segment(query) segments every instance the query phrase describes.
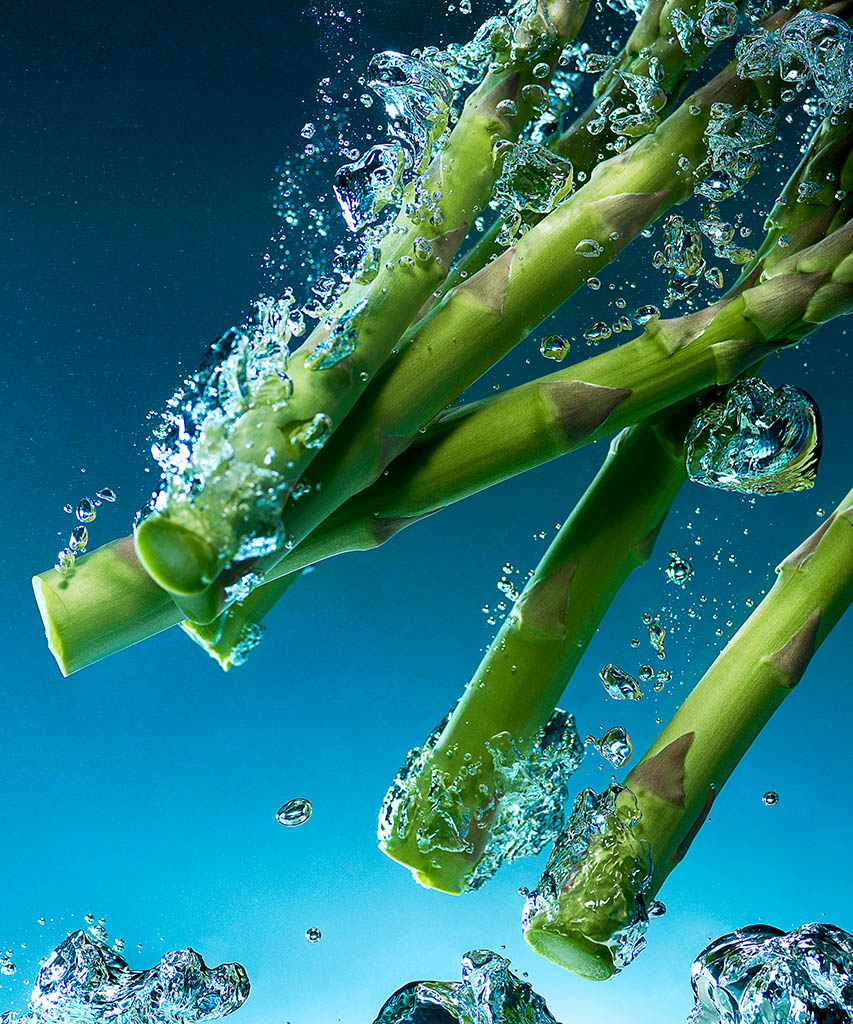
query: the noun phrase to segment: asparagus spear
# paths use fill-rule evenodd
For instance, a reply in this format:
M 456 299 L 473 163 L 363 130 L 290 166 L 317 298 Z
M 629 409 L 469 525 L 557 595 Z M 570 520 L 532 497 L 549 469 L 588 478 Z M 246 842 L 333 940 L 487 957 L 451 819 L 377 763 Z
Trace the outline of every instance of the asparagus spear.
M 273 569 L 271 576 L 293 572 L 329 555 L 378 546 L 406 526 L 444 506 L 650 416 L 714 385 L 726 384 L 776 350 L 804 336 L 819 324 L 853 309 L 853 226 L 845 224 L 821 241 L 772 265 L 752 286 L 697 313 L 651 323 L 637 339 L 548 376 L 443 416 L 371 486 L 349 500 Z M 115 558 L 110 544 L 82 558 L 68 578 L 51 569 L 33 579 L 51 648 L 66 675 L 141 638 L 150 621 L 152 633 L 181 618 L 166 592 L 152 585 L 125 545 L 123 586 L 107 589 Z M 246 601 L 245 621 L 254 622 L 251 601 L 266 601 L 253 593 Z
M 243 413 L 225 427 L 205 431 L 198 459 L 217 465 L 206 469 L 204 490 L 189 497 L 178 485 L 171 488 L 166 507 L 140 524 L 136 538 L 137 554 L 154 580 L 181 600 L 203 592 L 257 529 L 258 509 L 265 503 L 276 508 L 285 502 L 326 436 L 341 422 L 423 304 L 441 282 L 458 245 L 491 194 L 497 170 L 494 152 L 495 139 L 514 139 L 533 111 L 526 99 L 526 87 L 535 81 L 533 70 L 544 62 L 552 72 L 566 42 L 579 31 L 589 0 L 539 0 L 534 13 L 518 26 L 513 40 L 499 56 L 503 66 L 489 74 L 468 100 L 447 142 L 433 160 L 423 179 L 412 183 L 404 196 L 401 212 L 383 239 L 373 278 L 357 277 L 336 306 L 288 360 L 286 379 L 273 372 L 264 381 Z M 324 353 L 344 333 L 350 354 L 342 358 Z M 501 101 L 512 100 L 520 113 L 512 118 L 501 112 Z M 235 486 L 245 493 L 235 498 Z
M 635 915 L 654 898 L 668 875 L 685 855 L 719 791 L 773 713 L 796 686 L 816 650 L 853 600 L 853 489 L 822 525 L 778 566 L 775 585 L 719 655 L 643 758 L 629 773 L 615 803 L 620 815 L 612 815 L 600 834 L 592 838 L 585 856 L 560 868 L 560 850 L 554 858 L 557 873 L 546 886 L 552 895 L 531 919 L 524 935 L 535 951 L 582 976 L 600 981 L 615 972 L 611 945 L 615 936 L 632 926 Z
M 453 894 L 465 891 L 484 855 L 495 818 L 500 814 L 502 796 L 497 790 L 489 747 L 501 733 L 512 736 L 519 754 L 525 756 L 548 719 L 612 599 L 629 574 L 648 559 L 665 516 L 685 477 L 683 443 L 687 420 L 684 415 L 632 427 L 614 440 L 602 467 L 555 538 L 500 629 L 416 777 L 390 789 L 383 812 L 380 847 L 389 857 L 407 866 L 420 884 Z M 437 811 L 465 835 L 465 849 L 451 852 L 434 847 L 425 839 L 434 825 Z M 434 780 L 442 779 L 439 812 Z
M 692 45 L 686 51 L 673 25 L 673 14 L 698 23 L 706 6 L 704 0 L 691 0 L 675 5 L 668 0 L 650 0 L 614 65 L 600 76 L 594 88 L 594 98 L 585 111 L 551 143 L 554 152 L 572 162 L 577 180 L 583 183 L 609 150 L 653 131 L 691 75 L 724 39 L 710 41 L 702 32 L 694 32 Z M 454 266 L 441 287 L 442 295 L 484 267 L 500 254 L 504 247 L 499 240 L 506 227 L 506 217 L 498 216 L 480 240 Z M 645 109 L 653 116 L 642 117 L 634 94 L 625 82 L 632 81 L 631 76 L 654 82 L 657 90 L 650 90 Z M 613 128 L 607 114 L 619 109 L 625 110 L 626 134 L 618 135 Z M 765 23 L 772 30 L 779 22 L 775 15 Z M 540 217 L 533 213 L 527 215 L 526 224 L 535 223 Z
M 295 546 L 348 497 L 366 487 L 432 419 L 595 272 L 618 255 L 622 248 L 666 209 L 691 195 L 707 153 L 705 132 L 715 104 L 726 101 L 737 107 L 781 92 L 781 79 L 768 83 L 742 80 L 732 65 L 695 93 L 654 132 L 622 155 L 598 167 L 587 184 L 571 196 L 497 260 L 452 291 L 401 339 L 398 356 L 387 361 L 370 391 L 348 417 L 345 430 L 330 442 L 313 467 L 311 492 L 289 505 L 286 517 L 289 548 Z M 226 581 L 224 577 L 188 609 L 190 618 L 203 623 L 212 619 L 226 603 Z M 251 571 L 262 577 L 282 558 L 278 550 L 251 564 Z M 139 529 L 137 547 L 145 567 L 145 534 Z

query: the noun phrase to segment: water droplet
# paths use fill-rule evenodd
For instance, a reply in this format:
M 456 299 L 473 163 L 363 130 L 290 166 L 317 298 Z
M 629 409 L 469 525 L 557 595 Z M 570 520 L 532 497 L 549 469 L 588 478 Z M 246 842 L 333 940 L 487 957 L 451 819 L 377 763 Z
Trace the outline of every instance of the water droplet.
M 642 665 L 638 671 L 638 676 L 641 681 L 648 681 L 654 676 L 654 671 L 650 665 Z
M 108 502 L 109 503 L 114 503 L 117 499 L 116 493 L 110 487 L 104 487 L 96 492 L 96 496 L 99 500 Z
M 82 553 L 85 549 L 88 542 L 88 530 L 86 526 L 81 525 L 74 528 L 70 535 L 68 543 L 68 548 L 75 553 Z
M 666 634 L 666 629 L 658 622 L 653 620 L 648 625 L 649 642 L 655 651 L 660 655 L 664 649 L 664 642 Z
M 75 553 L 67 549 L 61 549 L 58 553 L 56 562 L 54 568 L 63 575 L 67 575 L 74 566 L 76 559 Z
M 649 917 L 655 918 L 664 916 L 666 912 L 666 906 L 661 900 L 654 900 L 649 905 L 647 911 Z
M 615 700 L 621 700 L 625 699 L 638 700 L 643 696 L 638 682 L 628 673 L 613 664 L 607 664 L 599 671 L 600 678 L 608 695 Z
M 655 692 L 661 692 L 664 688 L 666 684 L 672 680 L 672 676 L 671 672 L 665 669 L 662 669 L 658 671 L 654 685 Z
M 415 258 L 423 262 L 427 262 L 432 257 L 433 249 L 429 241 L 423 237 L 419 237 L 414 240 L 413 247 Z
M 280 808 L 276 814 L 276 819 L 281 825 L 293 827 L 304 824 L 309 818 L 312 812 L 312 804 L 307 798 L 295 798 L 288 801 Z
M 603 251 L 603 247 L 600 243 L 593 239 L 583 239 L 575 246 L 575 252 L 583 257 L 592 258 L 599 256 Z
M 632 753 L 632 745 L 627 731 L 621 726 L 615 726 L 608 729 L 599 739 L 592 736 L 586 736 L 586 742 L 592 745 L 596 751 L 614 767 L 618 769 L 624 766 L 630 758 Z
M 543 357 L 558 361 L 564 359 L 570 350 L 571 342 L 556 334 L 550 334 L 543 339 L 540 344 L 540 352 Z
M 775 806 L 779 801 L 779 796 L 777 792 L 773 791 L 766 791 L 762 797 L 762 801 L 765 806 Z
M 587 340 L 596 343 L 609 339 L 612 334 L 612 330 L 610 326 L 602 320 L 594 323 L 584 331 L 583 337 Z
M 660 311 L 658 307 L 653 305 L 642 305 L 636 309 L 633 315 L 635 321 L 638 325 L 643 326 L 652 321 L 660 317 Z
M 68 514 L 72 514 L 74 512 L 74 508 L 70 503 L 66 503 L 63 507 L 63 511 Z
M 80 523 L 91 523 L 96 517 L 96 510 L 92 501 L 88 498 L 83 498 L 76 507 L 76 517 Z
M 309 121 L 303 127 L 300 133 L 302 138 L 307 139 L 311 139 L 315 136 L 316 130 L 315 124 Z
M 322 934 L 319 928 L 311 927 L 305 931 L 305 938 L 311 943 L 315 943 L 321 940 Z
M 508 98 L 497 103 L 495 110 L 498 114 L 507 118 L 517 116 L 518 111 L 516 102 Z
M 668 580 L 682 587 L 693 575 L 693 566 L 689 561 L 683 558 L 675 551 L 671 551 L 669 563 L 666 568 L 666 573 Z

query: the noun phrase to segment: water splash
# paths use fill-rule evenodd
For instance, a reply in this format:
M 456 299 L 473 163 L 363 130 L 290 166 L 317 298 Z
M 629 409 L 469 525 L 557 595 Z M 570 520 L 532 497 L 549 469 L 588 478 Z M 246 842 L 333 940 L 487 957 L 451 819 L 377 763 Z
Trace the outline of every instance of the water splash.
M 462 982 L 415 981 L 403 986 L 388 999 L 380 1010 L 374 1024 L 557 1024 L 543 998 L 509 970 L 510 961 L 488 950 L 473 950 L 462 957 Z
M 738 74 L 744 78 L 767 77 L 778 74 L 787 83 L 796 87 L 805 86 L 810 80 L 814 83 L 826 112 L 833 108 L 849 105 L 853 92 L 853 31 L 847 23 L 834 15 L 806 10 L 797 13 L 787 24 L 777 31 L 760 29 L 740 41 L 736 48 Z
M 472 891 L 486 882 L 503 863 L 539 853 L 561 830 L 565 821 L 564 806 L 570 793 L 570 780 L 582 760 L 584 747 L 577 732 L 573 716 L 557 708 L 536 739 L 529 754 L 521 754 L 514 739 L 505 731 L 486 741 L 484 757 L 466 762 L 458 772 L 440 769 L 430 761 L 447 718 L 430 735 L 422 747 L 412 750 L 386 795 L 380 814 L 378 835 L 381 842 L 405 838 L 413 828 L 419 851 L 473 852 L 472 829 L 480 822 L 492 822 L 483 854 L 469 876 L 466 891 Z
M 693 421 L 686 438 L 686 464 L 690 479 L 703 485 L 753 494 L 767 495 L 807 489 L 813 486 L 821 453 L 821 420 L 816 404 L 806 392 L 787 385 L 775 389 L 759 378 L 749 378 L 733 383 L 724 401 L 707 406 Z
M 406 183 L 423 170 L 431 155 L 435 141 L 447 128 L 453 91 L 450 81 L 436 66 L 421 59 L 393 51 L 385 51 L 374 56 L 368 66 L 368 87 L 382 100 L 390 122 L 388 130 L 393 141 L 374 146 L 357 159 L 340 167 L 335 175 L 334 192 L 348 227 L 355 233 L 376 220 L 384 208 L 399 205 Z
M 663 247 L 653 255 L 653 266 L 669 270 L 668 288 L 664 300 L 664 306 L 669 307 L 677 300 L 684 298 L 696 289 L 706 266 L 702 251 L 702 238 L 696 224 L 678 214 L 669 214 L 663 224 Z
M 707 158 L 697 169 L 698 181 L 695 191 L 715 203 L 735 195 L 754 175 L 760 166 L 757 151 L 771 144 L 776 138 L 776 112 L 769 109 L 763 109 L 756 113 L 745 108 L 735 111 L 730 103 L 717 103 L 712 105 L 705 136 L 708 152 Z
M 527 895 L 522 921 L 525 931 L 540 914 L 550 920 L 558 916 L 595 941 L 608 947 L 617 971 L 629 964 L 645 946 L 648 923 L 645 895 L 652 877 L 652 867 L 648 844 L 634 835 L 634 828 L 640 816 L 632 793 L 614 783 L 599 795 L 589 788 L 578 794 L 569 818 L 553 849 L 536 889 Z
M 506 216 L 507 222 L 499 238 L 502 245 L 509 245 L 521 232 L 524 215 L 528 213 L 546 214 L 552 211 L 571 193 L 573 184 L 573 167 L 571 162 L 552 153 L 546 148 L 528 140 L 523 140 L 518 143 L 505 143 L 500 150 L 503 155 L 502 170 L 494 189 L 493 205 Z
M 384 208 L 393 202 L 402 189 L 403 155 L 399 146 L 391 143 L 384 143 L 370 148 L 358 159 L 342 166 L 336 172 L 333 189 L 348 228 L 353 232 L 357 232 L 377 219 Z
M 853 936 L 834 925 L 808 922 L 787 934 L 769 925 L 752 925 L 718 938 L 702 951 L 692 965 L 691 979 L 696 1001 L 687 1024 L 758 1024 L 771 1021 L 775 1024 L 832 1024 L 850 1021 L 853 1008 Z
M 245 969 L 237 963 L 208 968 L 199 954 L 190 948 L 168 952 L 155 968 L 133 972 L 119 953 L 94 936 L 79 930 L 68 936 L 42 964 L 26 1013 L 20 1016 L 10 1013 L 0 1015 L 0 1024 L 165 1024 L 198 1024 L 219 1019 L 239 1009 L 248 998 L 250 986 Z

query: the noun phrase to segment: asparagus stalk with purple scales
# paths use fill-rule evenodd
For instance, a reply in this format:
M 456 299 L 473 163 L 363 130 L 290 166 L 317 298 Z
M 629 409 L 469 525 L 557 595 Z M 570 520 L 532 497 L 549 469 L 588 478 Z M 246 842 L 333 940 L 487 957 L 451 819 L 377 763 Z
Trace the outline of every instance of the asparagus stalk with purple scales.
M 618 801 L 635 821 L 631 837 L 611 843 L 607 827 L 566 879 L 557 878 L 558 896 L 532 917 L 524 936 L 535 951 L 584 977 L 602 981 L 615 971 L 609 941 L 629 925 L 638 901 L 648 904 L 686 853 L 722 787 L 781 702 L 795 690 L 811 658 L 853 600 L 853 494 L 851 490 L 823 525 L 778 566 L 776 582 L 757 608 L 732 638 L 641 760 L 628 775 Z

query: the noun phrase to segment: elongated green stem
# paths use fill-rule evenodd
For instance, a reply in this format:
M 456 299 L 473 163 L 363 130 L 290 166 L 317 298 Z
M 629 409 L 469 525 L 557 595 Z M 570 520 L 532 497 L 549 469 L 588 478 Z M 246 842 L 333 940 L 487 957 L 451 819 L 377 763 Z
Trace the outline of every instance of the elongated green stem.
M 551 713 L 615 594 L 630 573 L 648 559 L 665 516 L 684 479 L 683 439 L 688 420 L 681 414 L 658 424 L 643 423 L 617 436 L 599 472 L 555 538 L 497 634 L 421 770 L 396 803 L 379 848 L 409 868 L 420 884 L 451 893 L 463 892 L 485 851 L 500 794 L 496 792 L 488 746 L 502 733 L 512 735 L 520 755 L 526 755 Z M 442 805 L 442 814 L 469 822 L 466 849 L 455 852 L 432 848 L 424 839 L 435 813 L 435 798 L 431 791 L 436 777 L 446 780 L 441 791 L 454 790 L 454 809 Z M 482 806 L 490 808 L 488 814 L 477 814 Z
M 371 486 L 347 502 L 272 570 L 269 579 L 346 550 L 364 550 L 380 545 L 404 527 L 446 505 L 648 417 L 710 387 L 729 382 L 774 351 L 803 336 L 819 324 L 853 308 L 853 226 L 845 225 L 821 242 L 774 265 L 757 284 L 702 311 L 671 320 L 652 322 L 640 337 L 616 349 L 484 401 L 459 408 L 440 419 Z M 144 615 L 152 623 L 178 622 L 182 616 L 164 591 L 150 586 L 138 564 L 126 573 L 126 594 L 119 600 L 100 602 L 99 592 L 109 593 L 110 545 L 82 558 L 67 582 L 53 569 L 35 579 L 37 590 L 61 595 L 61 601 L 42 597 L 41 606 L 52 647 L 64 672 L 73 671 L 142 638 L 136 618 Z M 259 622 L 251 603 L 265 603 L 262 586 L 245 600 L 245 621 Z M 78 621 L 91 621 L 98 643 L 91 643 Z M 90 581 L 84 588 L 73 585 L 84 568 Z
M 742 80 L 732 66 L 692 96 L 664 124 L 625 153 L 597 167 L 589 182 L 523 237 L 516 246 L 453 291 L 402 338 L 398 355 L 387 362 L 370 391 L 348 417 L 345 430 L 328 444 L 313 466 L 311 492 L 289 505 L 285 516 L 291 546 L 297 545 L 342 502 L 371 483 L 426 425 L 541 321 L 669 207 L 693 193 L 698 169 L 707 155 L 705 132 L 713 105 L 726 100 L 737 107 L 780 87 Z M 201 622 L 210 621 L 225 604 L 225 586 L 210 587 L 189 617 Z M 253 564 L 252 571 L 263 576 L 283 557 L 278 550 Z
M 384 238 L 371 280 L 356 277 L 330 319 L 352 315 L 347 325 L 349 354 L 331 365 L 318 358 L 336 327 L 326 318 L 288 360 L 288 381 L 275 372 L 262 384 L 248 409 L 232 422 L 204 434 L 199 444 L 215 446 L 215 453 L 227 452 L 213 469 L 204 469 L 204 486 L 190 498 L 179 487 L 170 492 L 166 509 L 144 520 L 136 534 L 137 554 L 151 577 L 191 611 L 194 597 L 205 590 L 258 530 L 260 513 L 270 502 L 270 488 L 285 501 L 317 452 L 316 431 L 328 432 L 337 428 L 427 299 L 443 279 L 458 244 L 491 195 L 496 175 L 495 140 L 515 138 L 533 111 L 525 99 L 525 86 L 534 81 L 533 67 L 544 62 L 553 70 L 567 40 L 575 38 L 589 0 L 549 0 L 518 28 L 504 68 L 489 75 L 469 99 L 445 146 L 435 157 L 424 178 L 410 185 L 397 219 Z M 501 101 L 512 100 L 520 112 L 509 119 L 502 111 Z M 205 464 L 213 456 L 204 449 Z
M 623 910 L 636 905 L 636 893 L 624 890 L 628 879 L 645 876 L 645 866 L 638 862 L 650 854 L 653 873 L 641 896 L 645 902 L 654 898 L 667 876 L 686 853 L 726 780 L 779 705 L 796 687 L 813 654 L 853 600 L 853 490 L 820 528 L 778 566 L 776 582 L 759 606 L 729 642 L 624 783 L 630 792 L 621 794 L 627 805 L 635 797 L 640 817 L 633 830 L 637 843 L 609 843 L 594 840 L 587 855 L 564 883 L 557 905 L 538 912 L 526 932 L 527 941 L 538 953 L 585 977 L 601 979 L 613 973 L 613 960 L 606 942 L 630 923 Z
M 698 28 L 688 54 L 679 42 L 672 23 L 674 10 L 698 23 L 706 5 L 703 0 L 650 0 L 625 45 L 611 67 L 596 82 L 594 97 L 588 108 L 550 145 L 556 153 L 572 162 L 576 181 L 584 182 L 598 163 L 627 144 L 653 131 L 694 72 L 719 44 L 709 44 Z M 481 238 L 453 267 L 440 290 L 442 295 L 496 259 L 506 247 L 498 240 L 506 226 L 506 217 L 498 215 Z M 655 83 L 658 91 L 651 96 L 653 105 L 646 105 L 647 116 L 643 117 L 634 93 L 627 84 L 633 75 Z M 609 116 L 615 110 L 625 110 L 625 115 L 615 121 L 616 125 L 624 124 L 623 135 L 616 132 Z M 784 13 L 767 20 L 766 26 L 771 29 L 790 14 Z M 524 220 L 528 226 L 539 222 L 541 215 L 528 213 Z M 819 5 L 800 4 L 797 9 Z

